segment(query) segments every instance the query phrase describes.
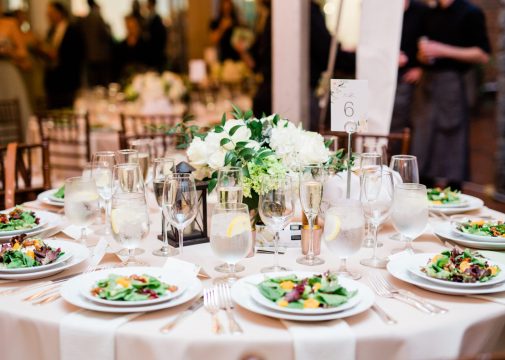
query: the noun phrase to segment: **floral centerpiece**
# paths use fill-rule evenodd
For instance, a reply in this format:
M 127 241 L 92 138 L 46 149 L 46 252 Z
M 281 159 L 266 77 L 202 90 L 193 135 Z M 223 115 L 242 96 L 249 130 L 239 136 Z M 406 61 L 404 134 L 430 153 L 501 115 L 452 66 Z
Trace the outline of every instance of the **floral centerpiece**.
M 281 118 L 278 114 L 256 118 L 250 110 L 244 113 L 234 106 L 233 119 L 227 119 L 224 113 L 220 124 L 204 134 L 198 134 L 192 129 L 192 140 L 187 149 L 187 154 L 191 165 L 196 169 L 194 173 L 196 179 L 201 180 L 205 179 L 209 181 L 209 193 L 215 188 L 219 169 L 226 166 L 236 166 L 241 168 L 243 173 L 243 190 L 244 202 L 248 204 L 250 210 L 256 210 L 258 205 L 258 196 L 262 190 L 268 189 L 272 178 L 285 175 L 297 167 L 314 163 L 323 163 L 337 172 L 344 170 L 343 151 L 339 150 L 336 154 L 331 155 L 323 138 L 320 134 L 304 130 L 288 120 Z

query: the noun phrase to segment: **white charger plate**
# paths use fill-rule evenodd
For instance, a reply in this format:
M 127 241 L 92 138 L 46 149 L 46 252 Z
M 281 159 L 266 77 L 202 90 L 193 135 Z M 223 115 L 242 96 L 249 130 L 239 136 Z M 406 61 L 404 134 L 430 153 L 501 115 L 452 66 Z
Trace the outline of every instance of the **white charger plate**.
M 0 230 L 0 237 L 12 237 L 12 236 L 24 233 L 28 234 L 33 232 L 43 227 L 48 223 L 47 218 L 41 214 L 46 212 L 25 208 L 27 209 L 24 210 L 28 211 L 32 211 L 36 214 L 34 215 L 39 218 L 39 224 L 36 224 L 34 227 L 25 229 L 15 230 L 6 231 Z M 11 212 L 15 208 L 11 208 L 6 210 L 0 211 L 0 214 L 7 214 Z
M 409 269 L 411 258 L 410 256 L 398 256 L 388 262 L 387 269 L 392 276 L 400 280 L 430 291 L 443 294 L 452 295 L 467 295 L 488 294 L 497 293 L 505 291 L 505 283 L 501 283 L 496 285 L 485 286 L 476 288 L 463 288 L 441 285 L 422 278 L 410 273 Z
M 194 275 L 178 273 L 176 278 L 186 283 L 186 290 L 178 297 L 170 301 L 150 305 L 140 306 L 112 306 L 98 303 L 89 300 L 82 295 L 83 280 L 87 274 L 83 274 L 69 280 L 61 287 L 60 294 L 66 301 L 78 307 L 85 309 L 99 312 L 120 313 L 150 312 L 174 307 L 188 302 L 201 294 L 202 290 L 202 283 Z M 167 278 L 174 275 L 165 271 Z M 149 268 L 151 271 L 157 268 Z
M 497 276 L 486 282 L 466 283 L 459 283 L 431 277 L 425 273 L 420 270 L 420 266 L 425 266 L 431 258 L 432 258 L 439 253 L 432 253 L 430 254 L 424 253 L 420 254 L 411 255 L 410 264 L 408 270 L 413 274 L 421 278 L 440 285 L 443 286 L 448 286 L 460 288 L 476 288 L 499 284 L 505 282 L 505 265 L 501 263 L 495 262 L 488 259 L 489 265 L 498 265 L 502 271 Z
M 51 243 L 51 246 L 59 246 L 70 252 L 72 256 L 68 261 L 60 263 L 48 269 L 34 272 L 22 273 L 4 273 L 0 272 L 0 279 L 13 280 L 32 280 L 47 277 L 58 273 L 64 270 L 74 267 L 88 259 L 90 253 L 87 247 L 77 243 L 69 241 L 57 240 L 47 240 L 48 243 Z
M 181 295 L 186 289 L 186 285 L 178 278 L 160 268 L 142 267 L 129 267 L 127 268 L 116 268 L 93 272 L 84 279 L 82 279 L 83 283 L 81 290 L 82 295 L 87 299 L 94 302 L 110 306 L 139 306 L 150 305 L 165 302 L 173 299 Z M 163 296 L 155 299 L 139 301 L 116 301 L 103 299 L 92 295 L 90 291 L 94 288 L 97 281 L 108 278 L 109 274 L 114 274 L 127 276 L 135 274 L 140 275 L 146 274 L 155 277 L 168 284 L 177 286 L 179 288 L 174 292 L 167 291 Z
M 457 226 L 455 223 L 451 224 L 452 230 L 452 231 L 460 236 L 467 238 L 474 241 L 483 242 L 500 242 L 505 243 L 505 239 L 504 237 L 496 236 L 487 236 L 472 234 L 466 233 L 458 229 L 457 230 Z
M 443 213 L 447 215 L 462 213 L 470 211 L 478 210 L 484 206 L 484 202 L 480 199 L 476 197 L 468 195 L 462 194 L 460 196 L 465 205 L 461 206 L 441 207 L 437 207 L 429 206 L 430 210 Z
M 65 253 L 52 263 L 28 268 L 12 268 L 14 269 L 2 268 L 0 266 L 0 274 L 11 274 L 30 273 L 44 271 L 51 268 L 63 263 L 69 260 L 73 255 L 71 251 L 70 247 L 67 247 L 67 242 L 54 240 L 44 240 L 44 242 L 52 248 L 59 248 Z
M 64 207 L 64 199 L 55 198 L 54 193 L 58 191 L 58 189 L 50 189 L 39 194 L 37 197 L 38 200 L 49 205 L 55 206 Z
M 433 222 L 432 225 L 434 233 L 438 236 L 452 241 L 462 246 L 476 249 L 491 250 L 505 250 L 505 237 L 502 242 L 490 241 L 476 241 L 465 237 L 454 232 L 452 226 L 449 222 Z
M 280 306 L 266 298 L 262 295 L 258 288 L 251 285 L 250 288 L 250 293 L 253 299 L 261 305 L 275 311 L 279 311 L 293 314 L 314 315 L 327 314 L 347 310 L 357 305 L 361 300 L 359 292 L 345 303 L 337 307 L 310 309 L 297 309 Z M 277 272 L 273 273 L 265 273 L 261 279 L 257 282 L 249 282 L 257 285 L 268 278 L 272 278 L 288 276 L 292 274 L 296 275 L 300 279 L 311 277 L 314 275 L 314 272 Z M 342 286 L 351 291 L 358 289 L 356 284 L 358 283 L 353 280 L 340 277 L 338 280 Z
M 264 278 L 264 274 L 256 274 L 240 279 L 232 286 L 231 291 L 232 298 L 234 302 L 243 308 L 252 312 L 274 318 L 288 320 L 312 322 L 332 320 L 354 316 L 367 310 L 374 304 L 375 297 L 372 291 L 366 286 L 360 283 L 356 283 L 356 287 L 358 291 L 357 296 L 361 297 L 361 301 L 355 306 L 346 310 L 325 314 L 317 314 L 313 315 L 305 314 L 294 314 L 273 310 L 263 306 L 256 302 L 251 295 L 252 289 L 251 283 L 258 283 Z
M 18 235 L 24 233 L 29 236 L 33 236 L 58 225 L 62 221 L 62 216 L 50 212 L 39 210 L 35 210 L 36 216 L 40 218 L 41 225 L 31 229 L 17 230 L 15 234 L 10 232 L 9 233 L 5 232 L 0 232 L 0 242 L 5 242 L 11 239 L 14 235 Z

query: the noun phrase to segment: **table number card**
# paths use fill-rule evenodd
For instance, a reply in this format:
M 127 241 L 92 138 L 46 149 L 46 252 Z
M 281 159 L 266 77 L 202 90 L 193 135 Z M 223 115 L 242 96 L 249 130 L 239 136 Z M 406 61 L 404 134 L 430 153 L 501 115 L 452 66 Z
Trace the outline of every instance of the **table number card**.
M 330 99 L 331 103 L 331 131 L 346 131 L 345 125 L 350 122 L 356 125 L 354 132 L 366 131 L 366 126 L 368 106 L 368 80 L 331 79 Z

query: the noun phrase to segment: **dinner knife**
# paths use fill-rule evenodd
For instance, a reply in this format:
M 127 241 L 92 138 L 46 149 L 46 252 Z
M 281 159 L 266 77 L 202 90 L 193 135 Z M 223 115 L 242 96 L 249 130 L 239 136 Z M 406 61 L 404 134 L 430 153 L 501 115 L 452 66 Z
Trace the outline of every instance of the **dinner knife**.
M 176 318 L 167 324 L 160 328 L 160 332 L 163 333 L 167 333 L 171 331 L 178 323 L 178 322 L 182 320 L 196 311 L 203 305 L 203 296 L 201 296 L 190 306 L 185 310 L 179 314 L 178 314 Z

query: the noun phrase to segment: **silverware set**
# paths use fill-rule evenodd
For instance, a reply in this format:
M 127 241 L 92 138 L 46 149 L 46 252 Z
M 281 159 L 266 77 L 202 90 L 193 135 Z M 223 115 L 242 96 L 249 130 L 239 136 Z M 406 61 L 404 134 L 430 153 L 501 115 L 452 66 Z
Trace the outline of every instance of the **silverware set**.
M 218 314 L 221 309 L 225 311 L 228 319 L 228 329 L 230 334 L 243 333 L 243 330 L 235 319 L 233 312 L 233 303 L 231 297 L 231 292 L 229 286 L 225 284 L 221 284 L 212 288 L 208 288 L 204 290 L 203 297 L 204 308 L 208 311 L 212 318 L 212 332 L 216 334 L 220 334 L 224 333 L 224 328 L 219 319 Z

